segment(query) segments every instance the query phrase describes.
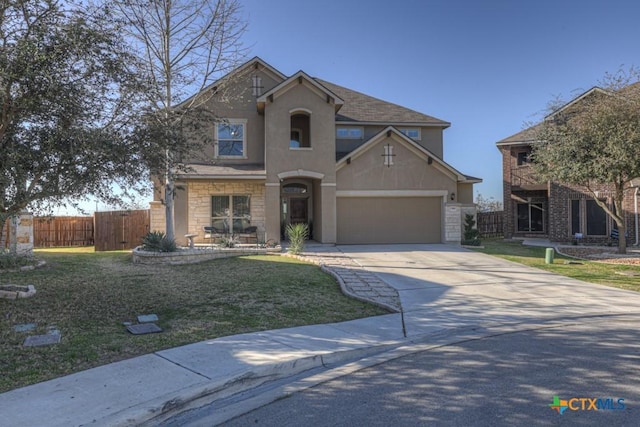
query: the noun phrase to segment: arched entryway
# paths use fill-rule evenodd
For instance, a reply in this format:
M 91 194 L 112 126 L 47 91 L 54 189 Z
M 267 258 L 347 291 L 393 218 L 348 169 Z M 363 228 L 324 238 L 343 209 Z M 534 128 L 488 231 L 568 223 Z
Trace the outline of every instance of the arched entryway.
M 285 229 L 288 224 L 296 224 L 301 223 L 308 224 L 310 232 L 310 238 L 313 238 L 313 184 L 311 179 L 289 179 L 284 181 L 281 186 L 281 237 L 285 238 Z

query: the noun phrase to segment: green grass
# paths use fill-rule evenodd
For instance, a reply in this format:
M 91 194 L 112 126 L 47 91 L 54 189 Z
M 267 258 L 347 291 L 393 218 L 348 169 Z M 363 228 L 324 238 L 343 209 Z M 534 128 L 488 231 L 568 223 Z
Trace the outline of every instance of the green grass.
M 608 264 L 599 262 L 576 260 L 555 254 L 554 264 L 545 264 L 545 248 L 541 247 L 525 246 L 519 241 L 507 241 L 500 239 L 483 239 L 482 243 L 484 249 L 472 248 L 474 250 L 537 268 L 580 280 L 635 291 L 640 291 L 640 276 L 623 276 L 615 272 L 640 272 L 640 266 L 634 265 Z M 568 260 L 577 261 L 582 264 L 564 264 Z
M 344 296 L 336 282 L 316 266 L 279 256 L 256 256 L 218 260 L 193 265 L 173 266 L 132 265 L 129 252 L 93 252 L 92 248 L 38 250 L 35 255 L 47 261 L 45 268 L 25 272 L 1 273 L 0 284 L 35 285 L 37 294 L 30 298 L 15 300 L 0 299 L 0 392 L 112 362 L 163 349 L 228 335 L 295 326 L 343 321 L 388 313 L 383 309 Z M 37 329 L 30 334 L 46 333 L 47 327 L 54 326 L 62 332 L 61 344 L 52 346 L 26 348 L 21 345 L 28 334 L 13 331 L 13 325 L 37 322 Z M 127 321 L 136 322 L 136 315 L 156 313 L 164 333 L 134 336 L 128 333 L 122 323 Z

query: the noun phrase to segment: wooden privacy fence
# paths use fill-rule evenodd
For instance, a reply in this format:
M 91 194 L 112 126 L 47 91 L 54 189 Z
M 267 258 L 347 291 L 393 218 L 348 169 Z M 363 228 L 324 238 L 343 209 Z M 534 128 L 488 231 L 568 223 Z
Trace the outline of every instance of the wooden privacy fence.
M 33 222 L 34 234 L 34 247 L 54 247 L 77 246 L 92 246 L 94 243 L 94 224 L 93 217 L 81 216 L 75 216 L 71 217 L 36 217 Z
M 494 211 L 490 212 L 477 212 L 477 228 L 480 233 L 482 237 L 498 237 L 503 236 L 503 217 L 504 219 L 503 211 Z
M 103 251 L 132 249 L 141 244 L 142 238 L 149 232 L 150 224 L 150 210 L 128 210 L 124 211 L 94 212 L 94 231 L 95 251 Z
M 34 247 L 58 247 L 81 246 L 90 246 L 94 245 L 94 224 L 93 217 L 85 216 L 60 216 L 56 217 L 34 217 L 33 223 L 34 243 Z M 0 247 L 8 248 L 10 246 L 11 234 L 10 229 L 11 221 L 7 220 L 5 224 L 4 230 L 0 238 Z

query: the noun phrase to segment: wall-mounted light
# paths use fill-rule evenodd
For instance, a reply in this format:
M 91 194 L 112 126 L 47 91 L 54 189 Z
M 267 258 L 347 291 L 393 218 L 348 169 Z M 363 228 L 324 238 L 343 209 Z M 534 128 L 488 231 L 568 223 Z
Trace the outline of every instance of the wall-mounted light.
M 427 162 L 429 166 L 430 165 L 433 163 L 433 160 L 429 155 L 428 160 Z
M 450 200 L 452 201 L 455 200 L 455 192 L 452 192 L 450 196 Z

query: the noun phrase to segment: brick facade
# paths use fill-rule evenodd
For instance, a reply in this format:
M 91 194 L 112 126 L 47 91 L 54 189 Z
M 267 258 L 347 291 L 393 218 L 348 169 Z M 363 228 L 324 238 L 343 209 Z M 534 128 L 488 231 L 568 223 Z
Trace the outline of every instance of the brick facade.
M 571 233 L 571 200 L 589 200 L 593 198 L 589 193 L 577 186 L 540 182 L 536 185 L 534 176 L 530 167 L 526 165 L 518 165 L 518 153 L 528 148 L 528 144 L 498 146 L 502 155 L 504 215 L 504 238 L 523 237 L 545 237 L 557 242 L 569 242 L 573 240 Z M 543 203 L 545 207 L 544 220 L 544 231 L 540 233 L 530 232 L 517 232 L 517 205 L 527 200 Z M 634 197 L 633 191 L 627 191 L 623 205 L 627 230 L 627 244 L 635 243 L 635 220 Z M 610 235 L 614 221 L 607 215 L 607 234 L 602 236 L 587 236 L 585 232 L 582 242 L 596 244 L 611 243 Z M 613 203 L 611 186 L 603 185 L 596 189 L 598 195 L 601 200 L 606 200 L 610 207 Z

